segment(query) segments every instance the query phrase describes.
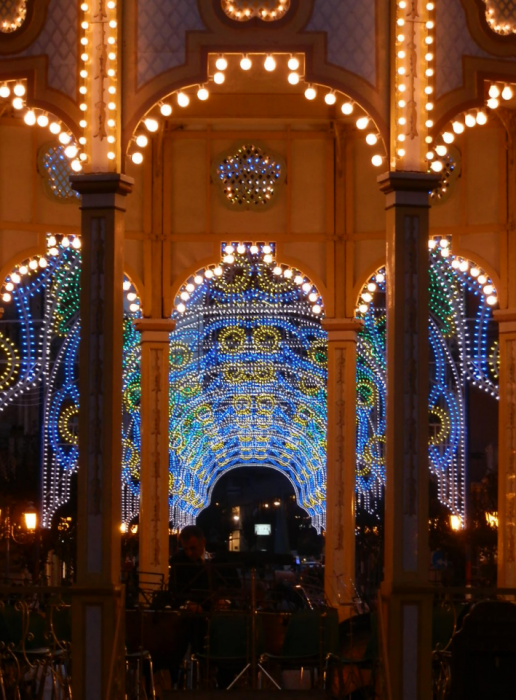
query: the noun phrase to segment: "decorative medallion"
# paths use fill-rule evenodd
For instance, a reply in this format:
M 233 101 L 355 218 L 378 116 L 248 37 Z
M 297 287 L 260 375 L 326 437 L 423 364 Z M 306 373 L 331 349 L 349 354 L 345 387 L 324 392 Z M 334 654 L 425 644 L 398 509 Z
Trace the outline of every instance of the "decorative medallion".
M 15 31 L 20 28 L 26 19 L 27 11 L 27 0 L 3 0 L 0 4 L 0 33 L 10 33 Z
M 486 7 L 486 19 L 489 26 L 493 32 L 502 35 L 510 35 L 516 33 L 516 0 L 484 0 Z
M 285 180 L 286 170 L 285 162 L 280 156 L 269 151 L 264 147 L 255 143 L 237 144 L 229 153 L 223 153 L 216 158 L 212 167 L 212 177 L 214 182 L 218 187 L 224 202 L 229 208 L 239 211 L 245 210 L 260 211 L 270 207 L 276 199 L 279 191 Z
M 285 16 L 290 7 L 290 0 L 221 0 L 222 9 L 229 18 L 236 21 L 244 22 L 256 18 L 265 21 L 270 22 L 278 20 Z
M 40 150 L 38 160 L 38 170 L 43 180 L 45 189 L 47 193 L 52 199 L 56 199 L 60 202 L 67 203 L 76 202 L 81 196 L 71 188 L 69 181 L 69 177 L 74 174 L 70 159 L 65 155 L 65 146 L 54 143 L 50 143 L 44 145 Z

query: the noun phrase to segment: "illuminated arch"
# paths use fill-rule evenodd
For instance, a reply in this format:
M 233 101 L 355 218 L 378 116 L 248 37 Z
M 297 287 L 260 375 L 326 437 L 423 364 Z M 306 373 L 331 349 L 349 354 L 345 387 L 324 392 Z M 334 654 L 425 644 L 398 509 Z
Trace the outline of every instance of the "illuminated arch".
M 326 335 L 319 320 L 323 315 L 323 302 L 317 286 L 298 270 L 275 262 L 274 244 L 233 243 L 224 246 L 221 263 L 199 269 L 179 289 L 175 301 L 176 330 L 170 336 L 170 508 L 174 527 L 193 521 L 200 511 L 208 505 L 213 487 L 219 477 L 230 469 L 247 465 L 272 467 L 280 471 L 294 484 L 299 503 L 312 517 L 312 524 L 320 531 L 325 521 L 326 465 Z
M 429 332 L 431 370 L 430 375 L 429 418 L 431 433 L 429 440 L 429 465 L 437 480 L 439 499 L 454 513 L 465 519 L 465 496 L 466 444 L 465 414 L 466 408 L 464 389 L 467 383 L 478 387 L 493 397 L 498 398 L 498 348 L 492 310 L 499 304 L 496 284 L 485 268 L 450 247 L 450 238 L 430 238 L 430 321 Z M 386 423 L 386 323 L 385 308 L 386 272 L 383 265 L 361 286 L 357 301 L 357 316 L 363 320 L 365 328 L 358 334 L 357 353 L 357 491 L 362 506 L 374 510 L 376 499 L 380 498 L 385 480 L 384 446 Z M 474 319 L 467 316 L 466 296 L 470 307 L 475 309 Z
M 294 55 L 286 52 L 264 52 L 263 49 L 250 50 L 244 55 L 255 60 L 282 60 L 286 63 L 295 60 L 299 66 L 288 70 L 298 78 L 287 87 L 294 90 L 296 85 L 301 85 L 308 100 L 323 99 L 328 106 L 336 105 L 337 115 L 329 115 L 329 119 L 353 115 L 358 129 L 365 133 L 367 143 L 374 147 L 371 160 L 374 166 L 379 167 L 386 161 L 388 150 L 386 146 L 388 142 L 387 129 L 379 116 L 371 106 L 363 106 L 367 102 L 343 86 L 331 80 L 326 81 L 316 75 L 310 76 L 305 68 L 307 53 L 301 48 Z M 200 101 L 208 99 L 208 83 L 211 91 L 217 89 L 217 75 L 222 75 L 221 81 L 225 81 L 224 67 L 221 71 L 216 65 L 218 61 L 239 60 L 244 56 L 241 50 L 229 48 L 222 59 L 219 52 L 207 54 L 206 70 L 200 79 L 196 78 L 189 80 L 181 77 L 177 83 L 165 85 L 149 97 L 131 121 L 124 141 L 126 154 L 137 164 L 141 164 L 144 158 L 143 151 L 146 147 L 150 136 L 159 131 L 161 121 L 171 115 L 174 108 L 170 103 L 173 97 L 176 101 L 179 109 L 187 108 L 195 90 Z

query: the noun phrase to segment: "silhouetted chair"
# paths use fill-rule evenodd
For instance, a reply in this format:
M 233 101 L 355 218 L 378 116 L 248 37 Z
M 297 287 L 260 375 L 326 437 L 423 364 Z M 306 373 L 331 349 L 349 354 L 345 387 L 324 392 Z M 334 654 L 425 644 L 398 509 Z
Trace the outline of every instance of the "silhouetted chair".
M 309 669 L 312 689 L 314 685 L 315 670 L 319 670 L 319 680 L 323 676 L 325 658 L 329 652 L 335 654 L 338 650 L 338 612 L 332 608 L 327 609 L 309 610 L 298 611 L 292 614 L 289 621 L 280 655 L 266 653 L 261 656 L 260 663 L 266 667 L 273 666 L 279 668 L 280 672 L 287 670 L 298 670 L 302 673 L 305 669 Z M 275 685 L 280 688 L 282 683 L 274 681 Z

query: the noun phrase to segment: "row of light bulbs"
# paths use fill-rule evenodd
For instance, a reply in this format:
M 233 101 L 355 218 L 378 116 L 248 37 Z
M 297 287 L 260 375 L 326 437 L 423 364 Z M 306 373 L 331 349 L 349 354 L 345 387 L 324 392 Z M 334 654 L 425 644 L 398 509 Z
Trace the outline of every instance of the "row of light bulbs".
M 458 117 L 450 123 L 440 135 L 437 145 L 427 152 L 426 157 L 430 164 L 429 168 L 438 173 L 442 171 L 444 166 L 441 160 L 436 159 L 436 156 L 441 158 L 445 156 L 447 152 L 447 145 L 453 143 L 456 135 L 462 134 L 466 129 L 466 127 L 471 128 L 477 125 L 485 125 L 488 120 L 487 114 L 483 109 L 470 111 Z M 514 96 L 514 91 L 512 85 L 505 83 L 495 83 L 490 83 L 486 104 L 489 109 L 493 110 L 497 109 L 500 103 L 499 98 L 505 101 L 510 101 Z M 426 140 L 430 145 L 433 141 L 432 136 L 427 136 Z
M 451 264 L 453 268 L 465 273 L 469 273 L 477 282 L 485 298 L 486 302 L 489 306 L 495 306 L 498 302 L 497 291 L 492 281 L 486 273 L 481 267 L 459 256 L 453 256 L 451 252 L 451 244 L 448 238 L 431 237 L 428 243 L 429 250 L 433 250 L 438 249 L 441 256 L 444 258 L 453 257 Z M 356 311 L 357 315 L 362 316 L 368 312 L 374 294 L 377 290 L 379 284 L 385 282 L 385 268 L 382 268 L 369 279 L 361 290 Z
M 406 155 L 404 144 L 406 137 L 406 127 L 411 118 L 418 118 L 408 112 L 413 108 L 413 96 L 417 104 L 415 96 L 405 94 L 414 87 L 406 83 L 406 77 L 416 78 L 414 74 L 408 75 L 407 71 L 411 69 L 416 70 L 415 62 L 416 58 L 413 38 L 406 35 L 407 23 L 404 16 L 408 4 L 407 0 L 399 0 L 397 4 L 396 34 L 397 46 L 396 54 L 397 90 L 399 94 L 397 102 L 396 156 L 401 159 Z M 434 61 L 435 57 L 432 48 L 435 41 L 435 20 L 434 16 L 435 4 L 432 0 L 425 3 L 426 18 L 424 24 L 426 35 L 424 40 L 426 50 L 424 58 L 426 66 L 424 71 L 426 84 L 424 90 L 426 100 L 424 107 L 427 114 L 425 126 L 428 131 L 433 127 L 433 120 L 429 117 L 434 107 L 432 97 L 434 90 Z M 408 23 L 416 22 L 416 18 L 411 18 Z
M 82 168 L 81 160 L 86 160 L 85 154 L 79 154 L 79 149 L 72 135 L 66 128 L 61 121 L 44 110 L 31 108 L 27 108 L 25 100 L 26 92 L 26 86 L 24 81 L 5 81 L 0 86 L 0 98 L 4 99 L 8 99 L 13 95 L 12 102 L 12 106 L 15 110 L 20 111 L 26 109 L 23 115 L 24 122 L 29 126 L 39 125 L 42 128 L 48 128 L 53 135 L 58 137 L 59 141 L 65 148 L 65 155 L 72 160 L 71 166 L 74 171 L 79 172 Z
M 233 0 L 222 0 L 222 8 L 228 17 L 241 21 L 246 21 L 255 16 L 259 16 L 263 20 L 275 21 L 283 16 L 290 7 L 290 0 L 279 0 L 275 7 L 271 9 L 263 6 L 253 7 L 246 7 L 242 9 L 235 7 Z
M 107 118 L 104 123 L 107 128 L 107 140 L 109 147 L 107 154 L 108 160 L 114 163 L 116 156 L 115 150 L 117 122 L 115 114 L 117 109 L 117 101 L 116 97 L 117 91 L 117 35 L 116 0 L 109 0 L 103 5 L 107 13 L 106 19 L 99 20 L 108 31 L 107 42 L 108 47 L 107 56 L 107 66 L 101 66 L 106 73 L 105 77 L 108 81 L 107 94 Z M 81 6 L 82 16 L 81 24 L 82 34 L 80 40 L 82 50 L 80 56 L 82 66 L 80 71 L 81 83 L 79 90 L 82 100 L 79 106 L 85 118 L 90 108 L 86 99 L 89 91 L 97 88 L 100 84 L 100 76 L 91 76 L 91 70 L 92 62 L 90 52 L 94 50 L 92 46 L 94 40 L 93 33 L 93 26 L 98 23 L 95 19 L 89 20 L 91 12 L 88 2 L 82 2 Z M 89 119 L 83 118 L 79 124 L 84 130 L 81 145 L 85 146 L 87 142 L 85 134 L 88 126 L 92 119 L 91 114 Z M 100 101 L 104 100 L 103 94 Z
M 27 12 L 27 0 L 19 0 L 17 9 L 16 7 L 17 15 L 11 20 L 4 20 L 0 28 L 0 33 L 10 33 L 15 31 L 20 28 L 25 20 Z
M 374 146 L 381 140 L 378 130 L 369 116 L 365 115 L 357 118 L 356 125 L 359 130 L 368 130 L 366 141 L 368 145 Z M 298 72 L 301 66 L 301 58 L 291 53 L 287 61 L 287 65 L 290 71 L 288 80 L 291 85 L 296 85 L 305 78 Z M 222 85 L 226 79 L 226 70 L 229 65 L 228 58 L 224 55 L 219 55 L 214 62 L 216 70 L 211 77 L 215 84 Z M 140 123 L 152 134 L 157 132 L 160 126 L 158 119 L 151 115 L 152 110 Z M 185 109 L 190 103 L 190 96 L 184 88 L 168 97 L 175 97 L 178 106 Z M 277 66 L 277 61 L 274 55 L 268 53 L 263 60 L 263 68 L 268 72 L 273 72 Z M 329 88 L 325 88 L 324 102 L 329 106 L 336 105 L 338 98 L 336 91 Z M 172 115 L 173 109 L 169 99 L 158 103 L 160 114 L 166 118 Z M 312 101 L 317 98 L 319 85 L 314 84 L 307 84 L 304 94 L 306 99 Z M 134 136 L 133 142 L 140 149 L 145 148 L 149 141 L 147 135 L 141 131 Z M 244 71 L 249 71 L 253 65 L 253 59 L 247 54 L 240 54 L 240 68 Z M 354 102 L 347 98 L 340 107 L 342 113 L 346 116 L 350 116 L 354 111 Z M 202 101 L 206 101 L 209 96 L 209 91 L 205 84 L 200 84 L 197 89 L 197 98 Z M 144 158 L 141 150 L 134 150 L 131 154 L 131 160 L 136 164 L 141 164 Z M 373 164 L 377 167 L 381 166 L 385 157 L 376 153 L 371 159 Z M 372 123 L 373 129 L 369 128 Z
M 323 312 L 321 296 L 316 287 L 308 278 L 295 269 L 277 264 L 273 269 L 273 274 L 277 277 L 283 277 L 289 280 L 292 279 L 300 288 L 312 304 L 312 312 L 318 316 Z M 186 310 L 186 304 L 197 287 L 201 286 L 205 281 L 223 275 L 224 269 L 220 264 L 215 266 L 211 266 L 199 271 L 184 284 L 179 291 L 175 308 L 178 313 L 182 315 Z M 232 265 L 235 261 L 235 254 L 244 255 L 248 252 L 254 256 L 260 256 L 264 263 L 271 264 L 274 259 L 274 245 L 267 244 L 259 246 L 255 244 L 233 243 L 224 246 L 222 261 L 225 265 Z

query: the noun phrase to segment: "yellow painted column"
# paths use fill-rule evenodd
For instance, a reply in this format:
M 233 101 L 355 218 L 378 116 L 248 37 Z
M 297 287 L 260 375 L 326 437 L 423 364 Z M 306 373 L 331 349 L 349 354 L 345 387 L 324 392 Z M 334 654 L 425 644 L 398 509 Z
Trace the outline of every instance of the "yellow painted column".
M 381 587 L 386 623 L 386 644 L 383 650 L 387 660 L 391 685 L 391 697 L 397 700 L 428 700 L 432 697 L 431 682 L 431 615 L 432 597 L 427 583 L 429 561 L 428 538 L 428 368 L 429 358 L 428 321 L 428 279 L 429 192 L 436 184 L 436 176 L 421 173 L 391 172 L 378 177 L 380 187 L 386 196 L 387 290 L 387 401 L 384 582 Z
M 325 592 L 328 599 L 338 609 L 340 620 L 350 616 L 351 609 L 350 605 L 355 593 L 355 512 L 356 426 L 356 336 L 361 324 L 353 319 L 325 319 L 322 326 L 328 333 L 327 463 L 326 524 L 325 551 Z
M 141 334 L 141 449 L 139 539 L 139 556 L 140 586 L 147 588 L 160 586 L 162 579 L 168 581 L 169 541 L 169 506 L 168 501 L 169 483 L 169 336 L 175 326 L 175 320 L 146 318 L 136 321 L 136 328 Z
M 81 211 L 82 253 L 80 312 L 81 318 L 78 502 L 77 591 L 73 598 L 72 640 L 74 652 L 73 693 L 75 700 L 93 700 L 124 697 L 124 591 L 120 583 L 121 463 L 123 277 L 123 249 L 125 198 L 132 191 L 133 180 L 125 175 L 105 173 L 71 177 L 72 187 L 82 195 Z

